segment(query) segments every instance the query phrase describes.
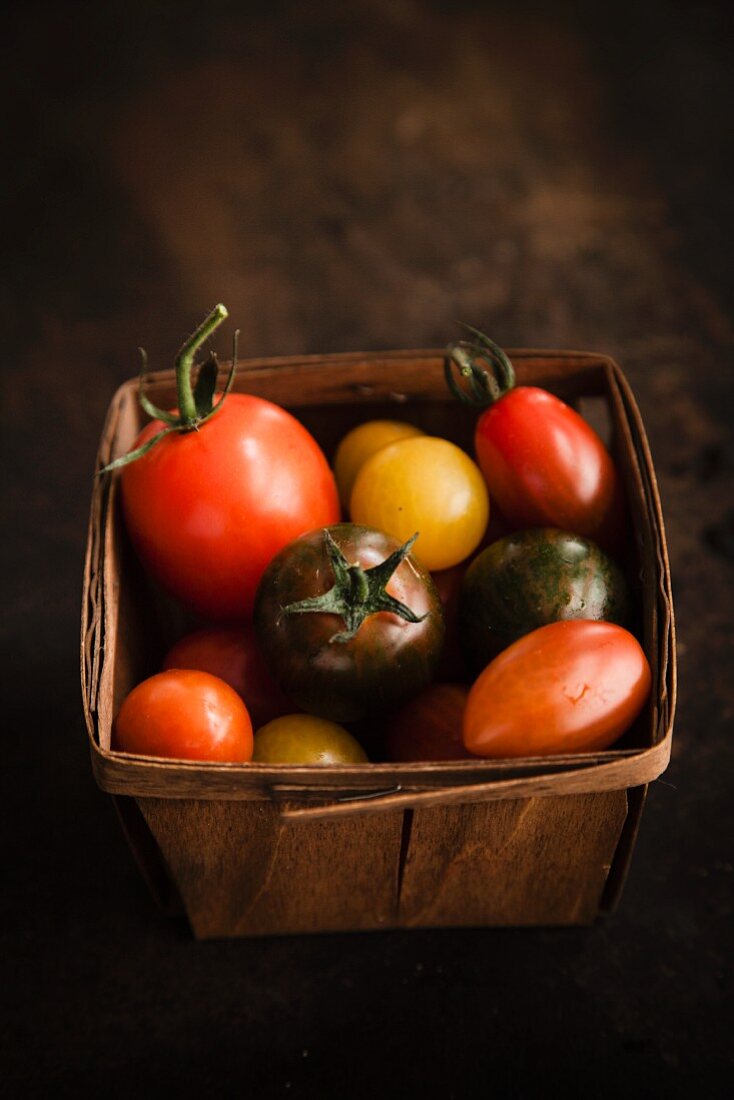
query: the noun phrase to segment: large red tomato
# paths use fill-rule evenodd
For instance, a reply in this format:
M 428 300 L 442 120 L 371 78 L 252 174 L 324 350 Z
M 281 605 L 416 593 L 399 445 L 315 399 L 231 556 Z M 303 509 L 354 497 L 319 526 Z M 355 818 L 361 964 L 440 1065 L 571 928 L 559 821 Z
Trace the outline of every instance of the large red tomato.
M 538 756 L 599 750 L 609 746 L 628 729 L 641 710 L 650 692 L 651 672 L 645 655 L 635 637 L 619 625 L 601 621 L 565 620 L 538 628 L 510 645 L 484 669 L 470 691 L 464 715 L 463 737 L 466 747 L 475 754 L 488 757 Z
M 201 616 L 216 621 L 242 621 L 250 615 L 257 586 L 268 562 L 285 545 L 306 531 L 338 521 L 340 510 L 335 481 L 322 451 L 305 427 L 285 410 L 266 400 L 250 395 L 231 393 L 213 417 L 197 430 L 171 433 L 122 470 L 122 500 L 127 530 L 146 568 L 174 596 Z M 140 447 L 166 426 L 155 420 L 144 428 L 135 446 Z

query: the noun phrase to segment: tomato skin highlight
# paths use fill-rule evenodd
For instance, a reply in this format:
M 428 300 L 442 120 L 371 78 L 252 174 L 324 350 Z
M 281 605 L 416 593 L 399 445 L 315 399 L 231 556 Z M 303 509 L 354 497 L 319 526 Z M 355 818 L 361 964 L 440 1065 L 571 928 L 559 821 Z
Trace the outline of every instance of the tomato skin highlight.
M 557 527 L 592 539 L 607 548 L 618 544 L 624 523 L 623 497 L 618 475 L 612 458 L 596 432 L 576 411 L 549 392 L 538 387 L 524 386 L 512 389 L 482 413 L 475 429 L 475 453 L 492 495 L 509 522 L 516 528 Z
M 254 617 L 257 640 L 271 672 L 294 703 L 311 713 L 339 722 L 350 722 L 397 706 L 426 687 L 433 677 L 443 646 L 444 626 L 440 600 L 430 575 L 412 555 L 403 560 L 387 584 L 387 593 L 424 618 L 413 624 L 390 612 L 376 612 L 365 618 L 354 637 L 347 641 L 331 640 L 345 628 L 342 616 L 328 613 L 283 614 L 284 607 L 327 592 L 335 582 L 322 528 L 295 540 L 275 557 L 266 570 L 257 593 Z M 369 569 L 379 564 L 400 547 L 399 542 L 383 532 L 347 523 L 328 528 L 348 562 Z
M 144 565 L 160 584 L 189 609 L 213 622 L 241 622 L 251 615 L 254 594 L 263 571 L 274 554 L 294 538 L 318 525 L 336 522 L 340 514 L 337 488 L 324 454 L 306 428 L 289 413 L 273 403 L 251 395 L 230 393 L 215 416 L 197 431 L 171 434 L 121 471 L 122 504 L 127 530 Z M 165 426 L 154 420 L 142 430 L 134 446 L 142 445 Z
M 225 682 L 205 672 L 175 669 L 161 672 L 145 680 L 132 689 L 123 702 L 114 723 L 113 747 L 124 752 L 158 757 L 223 762 L 245 762 L 251 760 L 253 748 L 252 724 L 246 707 L 239 695 Z
M 289 714 L 293 708 L 269 673 L 258 648 L 251 624 L 235 627 L 212 627 L 188 634 L 175 643 L 167 653 L 162 663 L 162 669 L 196 669 L 217 676 L 231 686 L 245 702 L 255 729 L 281 715 Z
M 651 688 L 651 672 L 643 650 L 632 634 L 613 623 L 584 620 L 568 620 L 541 627 L 509 646 L 485 668 L 471 688 L 464 716 L 463 741 L 470 752 L 485 757 L 543 756 L 606 749 L 626 731 L 644 707 Z

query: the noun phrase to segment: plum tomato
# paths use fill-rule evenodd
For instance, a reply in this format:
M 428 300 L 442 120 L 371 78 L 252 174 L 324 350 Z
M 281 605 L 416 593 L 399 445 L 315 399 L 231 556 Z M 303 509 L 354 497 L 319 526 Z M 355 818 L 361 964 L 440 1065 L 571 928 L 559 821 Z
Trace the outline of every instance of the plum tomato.
M 436 683 L 388 717 L 384 727 L 387 760 L 398 762 L 455 760 L 472 757 L 462 742 L 462 721 L 469 690 L 465 685 L 452 683 Z
M 289 713 L 293 708 L 269 673 L 257 646 L 252 625 L 233 627 L 210 627 L 188 634 L 173 645 L 162 661 L 162 669 L 198 669 L 219 677 L 235 689 L 246 704 L 255 729 L 280 715 Z
M 308 714 L 291 714 L 274 719 L 255 732 L 253 762 L 273 764 L 316 765 L 326 766 L 369 762 L 367 756 L 359 742 L 341 725 L 323 718 Z
M 373 420 L 358 425 L 346 434 L 338 445 L 334 460 L 334 471 L 343 508 L 348 509 L 351 493 L 357 474 L 364 463 L 374 454 L 385 446 L 399 440 L 425 434 L 419 428 L 405 422 L 390 420 Z
M 160 672 L 138 684 L 124 699 L 114 723 L 113 747 L 124 752 L 158 757 L 223 762 L 245 762 L 251 759 L 253 748 L 252 724 L 246 706 L 238 694 L 222 680 L 206 672 L 176 669 Z
M 351 496 L 350 512 L 353 522 L 383 530 L 403 541 L 417 531 L 416 555 L 429 570 L 443 570 L 459 563 L 470 555 L 481 541 L 489 519 L 489 500 L 484 480 L 478 467 L 459 447 L 447 440 L 438 437 L 420 436 L 399 441 L 381 449 L 365 462 L 357 476 Z
M 476 674 L 503 649 L 523 635 L 552 622 L 568 619 L 602 619 L 626 625 L 631 611 L 627 585 L 621 570 L 595 543 L 580 536 L 553 528 L 524 530 L 497 540 L 475 557 L 464 575 L 459 602 L 459 635 L 468 665 Z
M 191 378 L 196 351 L 228 313 L 219 305 L 184 345 L 176 360 L 178 410 L 160 411 L 141 393 L 141 404 L 154 419 L 140 432 L 134 450 L 106 468 L 122 467 L 121 490 L 123 512 L 128 533 L 146 569 L 172 595 L 202 618 L 217 622 L 244 622 L 251 613 L 254 593 L 265 566 L 277 551 L 304 531 L 339 520 L 340 512 L 336 483 L 323 453 L 306 428 L 285 409 L 254 395 L 228 392 L 233 370 L 224 393 L 215 400 L 216 361 L 210 358 L 199 370 L 195 388 Z
M 475 452 L 492 496 L 513 528 L 558 527 L 590 538 L 609 549 L 619 545 L 624 523 L 624 507 L 620 481 L 613 460 L 597 433 L 576 411 L 548 391 L 534 386 L 515 386 L 515 370 L 503 350 L 483 334 L 467 326 L 474 339 L 455 342 L 446 348 L 445 375 L 452 392 L 464 402 L 485 408 L 475 427 Z M 458 386 L 453 375 L 454 367 L 470 384 L 469 394 Z
M 431 680 L 440 657 L 444 633 L 440 599 L 429 574 L 409 552 L 413 539 L 402 546 L 391 536 L 373 529 L 347 523 L 313 531 L 292 542 L 273 559 L 264 574 L 256 596 L 254 622 L 258 642 L 269 668 L 289 698 L 304 710 L 339 722 L 355 721 L 398 705 L 425 688 Z
M 633 634 L 613 623 L 585 620 L 568 620 L 541 627 L 510 645 L 485 668 L 470 690 L 464 717 L 463 740 L 470 752 L 483 757 L 544 756 L 606 749 L 632 725 L 648 698 L 652 677 L 645 654 Z

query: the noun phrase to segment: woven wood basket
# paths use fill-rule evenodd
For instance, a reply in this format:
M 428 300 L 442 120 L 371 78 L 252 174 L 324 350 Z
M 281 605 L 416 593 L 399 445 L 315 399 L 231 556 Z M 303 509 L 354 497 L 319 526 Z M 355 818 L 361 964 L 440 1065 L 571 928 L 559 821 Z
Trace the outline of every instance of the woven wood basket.
M 644 715 L 612 750 L 552 758 L 319 767 L 209 764 L 128 756 L 110 749 L 113 717 L 131 686 L 157 670 L 164 650 L 187 626 L 180 612 L 149 582 L 128 544 L 117 501 L 117 475 L 94 480 L 84 578 L 81 641 L 82 692 L 94 777 L 101 788 L 112 795 L 139 866 L 159 902 L 172 912 L 184 907 L 196 937 L 359 930 L 399 927 L 558 925 L 588 924 L 617 903 L 632 852 L 648 783 L 661 774 L 669 761 L 676 686 L 674 627 L 669 570 L 658 489 L 640 414 L 622 371 L 611 359 L 593 353 L 511 351 L 519 383 L 540 385 L 609 425 L 612 450 L 623 478 L 632 525 L 626 569 L 636 580 L 641 639 L 653 672 L 652 694 Z M 454 440 L 470 452 L 476 414 L 450 399 L 445 385 L 440 351 L 413 351 L 257 360 L 239 363 L 235 388 L 271 399 L 295 412 L 331 455 L 340 437 L 357 422 L 379 416 L 397 417 Z M 109 408 L 98 455 L 99 467 L 128 450 L 142 425 L 135 379 L 120 387 Z M 150 397 L 165 408 L 176 404 L 173 371 L 151 376 Z

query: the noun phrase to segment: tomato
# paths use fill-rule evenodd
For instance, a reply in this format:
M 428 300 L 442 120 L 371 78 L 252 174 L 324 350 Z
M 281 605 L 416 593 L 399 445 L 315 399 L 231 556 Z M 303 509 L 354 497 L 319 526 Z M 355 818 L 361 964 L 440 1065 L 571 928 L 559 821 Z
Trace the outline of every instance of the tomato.
M 143 456 L 122 470 L 122 501 L 127 530 L 146 568 L 174 597 L 205 618 L 216 621 L 243 621 L 250 615 L 256 587 L 265 568 L 275 553 L 299 534 L 340 518 L 337 490 L 326 459 L 312 436 L 293 416 L 271 402 L 246 394 L 230 394 L 215 417 L 198 431 L 168 435 Z M 135 446 L 144 445 L 163 425 L 155 420 L 144 428 Z
M 195 670 L 169 670 L 158 673 L 139 684 L 125 697 L 114 724 L 113 747 L 124 752 L 160 757 L 223 762 L 245 762 L 251 759 L 253 747 L 252 724 L 246 707 L 239 695 L 224 681 L 208 673 Z
M 614 542 L 621 523 L 621 491 L 613 460 L 595 432 L 573 409 L 545 390 L 534 387 L 517 387 L 482 414 L 476 428 L 475 444 L 478 461 L 493 495 L 507 518 L 518 527 L 552 526 L 570 530 L 608 545 Z
M 612 457 L 595 431 L 576 411 L 543 388 L 515 385 L 514 369 L 502 349 L 476 330 L 472 330 L 474 342 L 462 341 L 449 346 L 445 366 L 447 379 L 455 394 L 472 403 L 481 405 L 492 402 L 479 418 L 475 432 L 476 456 L 490 491 L 508 521 L 516 528 L 557 527 L 591 538 L 607 548 L 618 545 L 624 523 L 623 494 Z M 451 372 L 453 364 L 458 366 L 462 375 L 470 380 L 475 395 L 470 397 L 457 388 Z M 479 366 L 479 359 L 492 369 L 492 375 Z
M 423 436 L 395 442 L 377 452 L 361 468 L 352 491 L 350 512 L 353 522 L 383 530 L 403 541 L 417 531 L 416 554 L 429 571 L 447 569 L 468 557 L 481 541 L 489 518 L 489 500 L 483 478 L 477 466 L 459 447 L 445 439 Z
M 252 626 L 207 628 L 187 635 L 179 640 L 167 653 L 162 663 L 162 669 L 198 669 L 219 677 L 235 689 L 246 704 L 255 728 L 281 715 L 289 713 L 293 708 L 269 673 L 257 646 Z
M 344 727 L 326 719 L 307 714 L 293 714 L 276 718 L 255 733 L 253 759 L 255 763 L 318 765 L 327 765 L 366 763 L 368 759 L 361 745 Z
M 630 606 L 626 582 L 620 568 L 593 542 L 571 533 L 552 528 L 541 528 L 518 532 L 496 541 L 474 558 L 463 578 L 459 603 L 459 635 L 468 664 L 476 672 L 516 639 L 543 625 L 565 619 L 603 619 L 624 625 L 628 619 Z
M 405 422 L 389 420 L 374 420 L 358 425 L 345 435 L 338 446 L 334 460 L 334 471 L 343 507 L 348 508 L 354 482 L 361 467 L 370 457 L 385 446 L 398 440 L 425 434 L 418 428 Z
M 397 541 L 383 532 L 351 524 L 340 524 L 303 535 L 277 554 L 264 573 L 256 598 L 254 620 L 258 642 L 269 668 L 289 698 L 305 710 L 343 723 L 392 708 L 419 692 L 430 682 L 440 657 L 444 628 L 439 597 L 428 573 L 409 552 L 410 542 L 401 548 Z
M 224 393 L 215 398 L 217 363 L 212 355 L 199 369 L 195 387 L 191 384 L 196 351 L 228 314 L 224 306 L 218 305 L 181 348 L 176 360 L 177 410 L 163 411 L 152 404 L 141 387 L 140 403 L 153 419 L 141 432 L 132 451 L 111 463 L 102 473 L 122 466 L 121 489 L 123 511 L 128 532 L 145 567 L 160 584 L 187 607 L 210 621 L 239 622 L 250 616 L 255 589 L 270 557 L 297 535 L 318 525 L 337 521 L 340 514 L 336 484 L 322 451 L 306 428 L 280 406 L 248 394 L 230 394 L 237 352 Z
M 387 718 L 385 725 L 386 759 L 393 761 L 435 761 L 465 759 L 471 756 L 462 741 L 462 720 L 469 689 L 465 685 L 450 683 L 436 683 Z
M 543 626 L 513 643 L 489 664 L 471 688 L 464 716 L 463 740 L 470 752 L 486 757 L 540 756 L 606 749 L 629 728 L 643 708 L 650 692 L 651 674 L 647 660 L 637 640 L 626 629 L 612 623 L 583 620 L 570 620 Z
M 459 610 L 461 586 L 469 562 L 465 561 L 449 569 L 432 573 L 432 577 L 441 598 L 445 627 L 445 637 L 442 655 L 437 675 L 438 680 L 449 681 L 462 680 L 467 678 L 459 625 Z

